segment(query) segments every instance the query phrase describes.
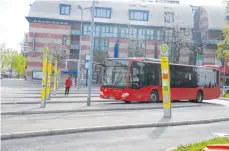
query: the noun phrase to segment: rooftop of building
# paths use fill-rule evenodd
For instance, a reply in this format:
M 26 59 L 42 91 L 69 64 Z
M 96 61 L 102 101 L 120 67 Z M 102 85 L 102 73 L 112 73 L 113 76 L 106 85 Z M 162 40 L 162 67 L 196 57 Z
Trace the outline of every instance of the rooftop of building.
M 189 5 L 178 4 L 174 5 L 175 4 L 169 4 L 145 2 L 122 2 L 118 1 L 116 2 L 104 1 L 96 2 L 96 7 L 111 8 L 111 18 L 95 18 L 95 22 L 110 24 L 119 24 L 132 25 L 149 26 L 160 27 L 169 26 L 173 26 L 173 24 L 165 24 L 164 17 L 164 12 L 168 11 L 175 13 L 175 23 L 179 25 L 179 27 L 184 28 L 193 28 L 193 19 L 192 7 Z M 79 9 L 78 10 L 78 5 L 82 6 L 82 8 L 91 7 L 92 3 L 91 1 L 36 1 L 31 5 L 28 17 L 32 18 L 42 18 L 63 20 L 76 21 L 81 21 L 81 13 Z M 222 28 L 226 23 L 226 13 L 222 7 L 208 6 L 200 6 L 206 10 L 208 19 L 208 29 L 218 30 Z M 129 20 L 129 9 L 148 11 L 148 21 L 143 21 Z M 70 15 L 60 15 L 60 4 L 65 4 L 71 6 L 71 10 Z M 90 22 L 91 18 L 91 14 L 90 10 L 85 10 L 83 14 L 83 21 Z

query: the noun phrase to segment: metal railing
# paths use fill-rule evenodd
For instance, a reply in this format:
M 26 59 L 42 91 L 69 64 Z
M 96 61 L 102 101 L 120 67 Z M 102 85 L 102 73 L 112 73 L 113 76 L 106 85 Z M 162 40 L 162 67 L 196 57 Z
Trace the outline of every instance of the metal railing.
M 219 44 L 217 43 L 222 42 L 222 40 L 203 40 L 203 44 Z

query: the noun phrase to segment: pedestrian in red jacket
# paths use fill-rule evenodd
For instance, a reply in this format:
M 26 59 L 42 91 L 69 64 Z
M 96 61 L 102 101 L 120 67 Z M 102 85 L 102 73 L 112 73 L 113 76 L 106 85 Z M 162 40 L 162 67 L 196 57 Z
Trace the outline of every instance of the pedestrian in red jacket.
M 71 86 L 72 86 L 72 82 L 71 77 L 69 77 L 66 79 L 65 86 L 65 95 L 69 95 L 69 91 Z

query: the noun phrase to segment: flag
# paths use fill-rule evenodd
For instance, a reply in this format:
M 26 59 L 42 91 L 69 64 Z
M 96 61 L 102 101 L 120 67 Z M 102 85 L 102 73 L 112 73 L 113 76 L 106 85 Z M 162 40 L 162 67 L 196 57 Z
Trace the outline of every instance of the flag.
M 114 58 L 118 58 L 119 56 L 119 40 L 118 38 L 114 47 Z

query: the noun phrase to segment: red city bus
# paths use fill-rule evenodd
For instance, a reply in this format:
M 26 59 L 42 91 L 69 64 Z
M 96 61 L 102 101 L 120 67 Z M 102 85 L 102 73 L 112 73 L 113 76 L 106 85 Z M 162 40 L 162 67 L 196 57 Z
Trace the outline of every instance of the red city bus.
M 103 67 L 102 82 L 100 90 L 100 97 L 105 99 L 108 98 L 113 98 L 116 100 L 120 100 L 129 103 L 133 101 L 146 102 L 158 102 L 162 101 L 161 72 L 161 67 L 159 59 L 142 58 L 109 58 L 104 61 Z M 219 69 L 215 66 L 195 66 L 176 64 L 170 64 L 171 98 L 173 100 L 187 100 L 197 102 L 201 102 L 204 100 L 217 99 L 220 95 L 220 74 Z

